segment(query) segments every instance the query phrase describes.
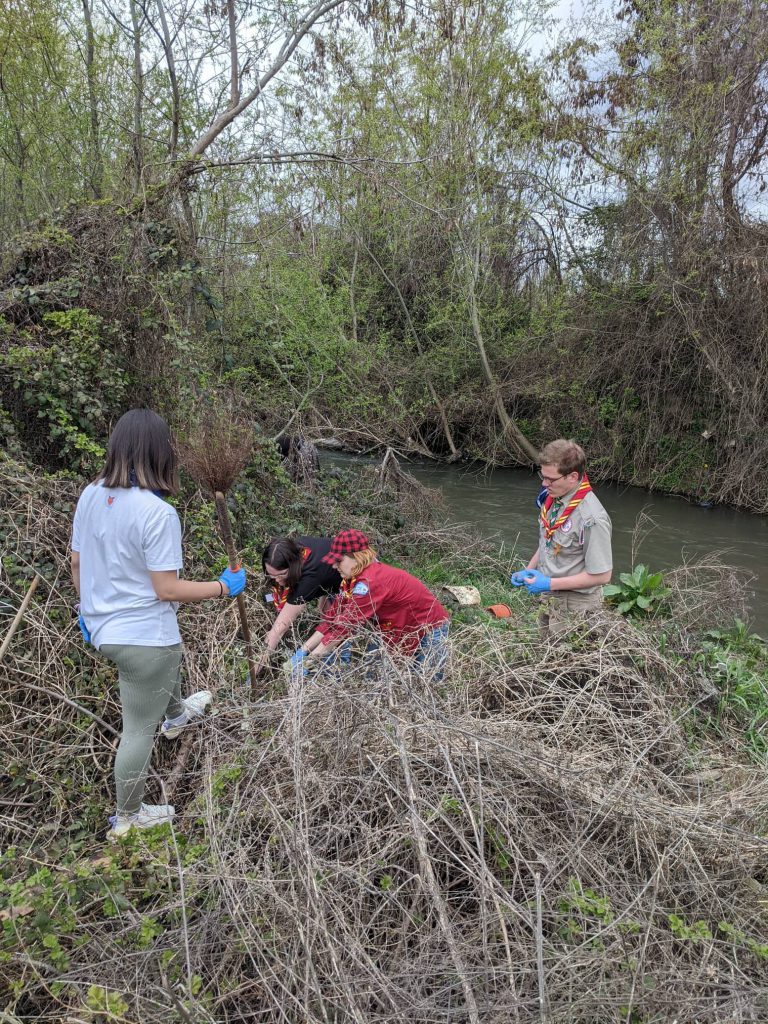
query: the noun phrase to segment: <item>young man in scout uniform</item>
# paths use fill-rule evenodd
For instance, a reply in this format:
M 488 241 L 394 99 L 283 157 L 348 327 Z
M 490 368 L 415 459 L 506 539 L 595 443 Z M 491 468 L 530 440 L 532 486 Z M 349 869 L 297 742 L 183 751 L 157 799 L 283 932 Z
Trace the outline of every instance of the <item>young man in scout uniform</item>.
M 586 473 L 586 461 L 583 449 L 573 441 L 560 439 L 549 443 L 540 454 L 540 476 L 546 492 L 539 511 L 539 546 L 525 569 L 512 574 L 509 581 L 516 587 L 524 586 L 529 593 L 542 595 L 543 604 L 540 620 L 544 633 L 562 626 L 569 617 L 588 614 L 602 606 L 602 587 L 610 581 L 612 573 L 611 520 L 591 488 Z

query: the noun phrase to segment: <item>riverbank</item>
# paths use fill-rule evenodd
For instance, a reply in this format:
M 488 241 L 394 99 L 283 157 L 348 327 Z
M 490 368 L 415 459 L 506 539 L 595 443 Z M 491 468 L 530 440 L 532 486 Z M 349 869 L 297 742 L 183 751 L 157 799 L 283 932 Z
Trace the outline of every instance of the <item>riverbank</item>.
M 453 311 L 424 281 L 410 299 L 438 305 L 421 326 L 406 303 L 397 313 L 390 308 L 391 289 L 366 303 L 365 331 L 349 321 L 348 297 L 340 279 L 326 279 L 314 251 L 295 252 L 295 238 L 272 286 L 250 262 L 234 267 L 226 298 L 215 295 L 217 275 L 189 245 L 186 228 L 161 203 L 151 224 L 142 226 L 123 205 L 108 200 L 71 207 L 56 222 L 19 237 L 4 250 L 0 275 L 0 435 L 8 452 L 49 469 L 95 470 L 109 425 L 131 404 L 147 404 L 173 421 L 193 418 L 195 401 L 219 403 L 237 396 L 240 414 L 274 436 L 288 425 L 313 437 L 335 438 L 348 449 L 393 446 L 399 451 L 429 457 L 480 460 L 492 467 L 528 465 L 543 440 L 568 435 L 585 441 L 594 481 L 609 480 L 763 514 L 768 513 L 768 478 L 761 472 L 766 434 L 762 375 L 746 371 L 760 362 L 761 326 L 737 355 L 711 338 L 715 359 L 702 339 L 721 318 L 697 298 L 689 312 L 703 318 L 700 330 L 657 310 L 641 343 L 637 336 L 651 298 L 620 287 L 605 307 L 600 293 L 560 290 L 513 322 L 492 328 L 486 363 L 465 334 L 471 318 L 467 309 Z M 370 283 L 374 294 L 382 285 L 378 269 Z M 653 301 L 668 305 L 663 286 Z
M 768 518 L 728 508 L 703 508 L 679 498 L 649 493 L 643 489 L 602 482 L 595 487 L 612 520 L 615 573 L 631 571 L 635 564 L 644 563 L 654 571 L 672 571 L 683 565 L 697 566 L 703 574 L 709 562 L 716 566 L 728 565 L 737 570 L 744 601 L 737 611 L 741 618 L 748 618 L 754 630 L 768 637 L 768 574 L 763 567 L 768 546 Z M 537 544 L 534 500 L 540 488 L 538 478 L 528 470 L 504 468 L 491 469 L 477 464 L 438 464 L 419 459 L 401 464 L 406 471 L 442 497 L 448 522 L 464 525 L 527 560 Z M 323 452 L 322 457 L 326 465 L 372 467 L 379 464 L 375 457 Z M 724 595 L 724 606 L 732 606 L 733 595 Z
M 188 685 L 216 691 L 216 713 L 196 734 L 155 750 L 151 799 L 163 778 L 177 810 L 175 830 L 134 835 L 115 847 L 104 844 L 118 713 L 113 669 L 82 644 L 72 616 L 66 561 L 70 514 L 78 483 L 31 474 L 0 459 L 0 528 L 5 544 L 3 598 L 19 598 L 29 564 L 42 568 L 45 582 L 5 660 L 0 717 L 8 757 L 4 772 L 0 1007 L 16 1021 L 86 1019 L 151 1024 L 167 1020 L 263 1021 L 539 1021 L 543 997 L 550 1019 L 573 1022 L 683 1019 L 715 1024 L 738 1013 L 758 1015 L 768 983 L 765 908 L 768 898 L 768 843 L 763 836 L 768 790 L 761 749 L 747 742 L 743 707 L 749 657 L 763 665 L 764 647 L 748 655 L 748 637 L 707 648 L 706 623 L 687 624 L 692 580 L 673 597 L 674 617 L 639 627 L 611 613 L 591 629 L 578 629 L 558 648 L 540 642 L 530 602 L 504 585 L 513 556 L 461 531 L 404 515 L 419 497 L 338 471 L 321 478 L 314 496 L 301 495 L 276 468 L 265 492 L 262 462 L 239 484 L 232 499 L 249 568 L 267 532 L 291 515 L 305 531 L 332 531 L 356 501 L 356 519 L 388 554 L 437 589 L 446 583 L 474 583 L 486 603 L 506 599 L 514 614 L 494 621 L 480 608 L 456 612 L 452 631 L 450 676 L 438 685 L 416 681 L 407 663 L 387 659 L 372 676 L 358 664 L 342 680 L 314 681 L 298 704 L 287 701 L 279 672 L 260 701 L 249 701 L 236 623 L 229 605 L 190 606 L 183 617 Z M 209 573 L 218 551 L 212 507 L 190 492 L 181 503 L 190 572 Z M 269 616 L 253 585 L 246 594 L 258 635 Z M 712 614 L 722 616 L 717 593 L 708 594 Z

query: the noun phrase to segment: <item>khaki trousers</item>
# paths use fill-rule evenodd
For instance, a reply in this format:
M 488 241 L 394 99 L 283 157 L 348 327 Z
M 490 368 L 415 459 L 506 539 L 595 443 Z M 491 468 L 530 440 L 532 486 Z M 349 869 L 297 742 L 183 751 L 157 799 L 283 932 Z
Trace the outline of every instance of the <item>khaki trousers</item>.
M 568 629 L 576 620 L 586 618 L 603 607 L 603 599 L 601 589 L 589 594 L 585 594 L 573 591 L 561 591 L 551 592 L 542 597 L 542 605 L 538 616 L 539 626 L 543 636 L 549 635 Z

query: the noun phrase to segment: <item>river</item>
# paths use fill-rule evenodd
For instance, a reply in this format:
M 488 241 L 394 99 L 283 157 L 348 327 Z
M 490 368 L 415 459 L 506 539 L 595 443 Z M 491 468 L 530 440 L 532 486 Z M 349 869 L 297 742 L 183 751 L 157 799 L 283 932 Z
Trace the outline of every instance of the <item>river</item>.
M 724 563 L 744 570 L 752 577 L 748 584 L 751 628 L 768 637 L 768 518 L 723 507 L 703 508 L 676 497 L 649 493 L 640 488 L 600 483 L 594 489 L 612 518 L 615 574 L 629 569 L 640 561 L 654 571 L 672 568 L 705 555 L 718 554 Z M 514 547 L 525 558 L 532 553 L 536 545 L 536 497 L 540 485 L 537 477 L 526 470 L 413 462 L 400 465 L 426 485 L 442 492 L 451 522 L 466 522 L 479 532 Z M 347 464 L 372 460 L 334 455 L 332 461 Z

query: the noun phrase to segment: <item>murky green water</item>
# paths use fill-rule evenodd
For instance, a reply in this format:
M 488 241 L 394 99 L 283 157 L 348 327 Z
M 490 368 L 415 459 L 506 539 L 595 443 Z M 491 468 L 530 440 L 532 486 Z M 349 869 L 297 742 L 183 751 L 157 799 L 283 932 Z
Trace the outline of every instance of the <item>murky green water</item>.
M 633 563 L 643 562 L 655 571 L 672 568 L 707 554 L 717 553 L 725 563 L 747 570 L 753 578 L 749 586 L 752 627 L 764 636 L 768 635 L 768 517 L 752 515 L 725 508 L 704 509 L 679 498 L 650 494 L 638 488 L 601 484 L 594 488 L 612 518 L 615 572 L 629 570 Z M 429 463 L 402 464 L 425 485 L 441 490 L 452 521 L 468 523 L 481 532 L 511 544 L 525 557 L 535 549 L 537 536 L 535 499 L 539 488 L 538 478 L 526 470 L 503 469 L 487 471 L 473 467 L 437 465 Z

